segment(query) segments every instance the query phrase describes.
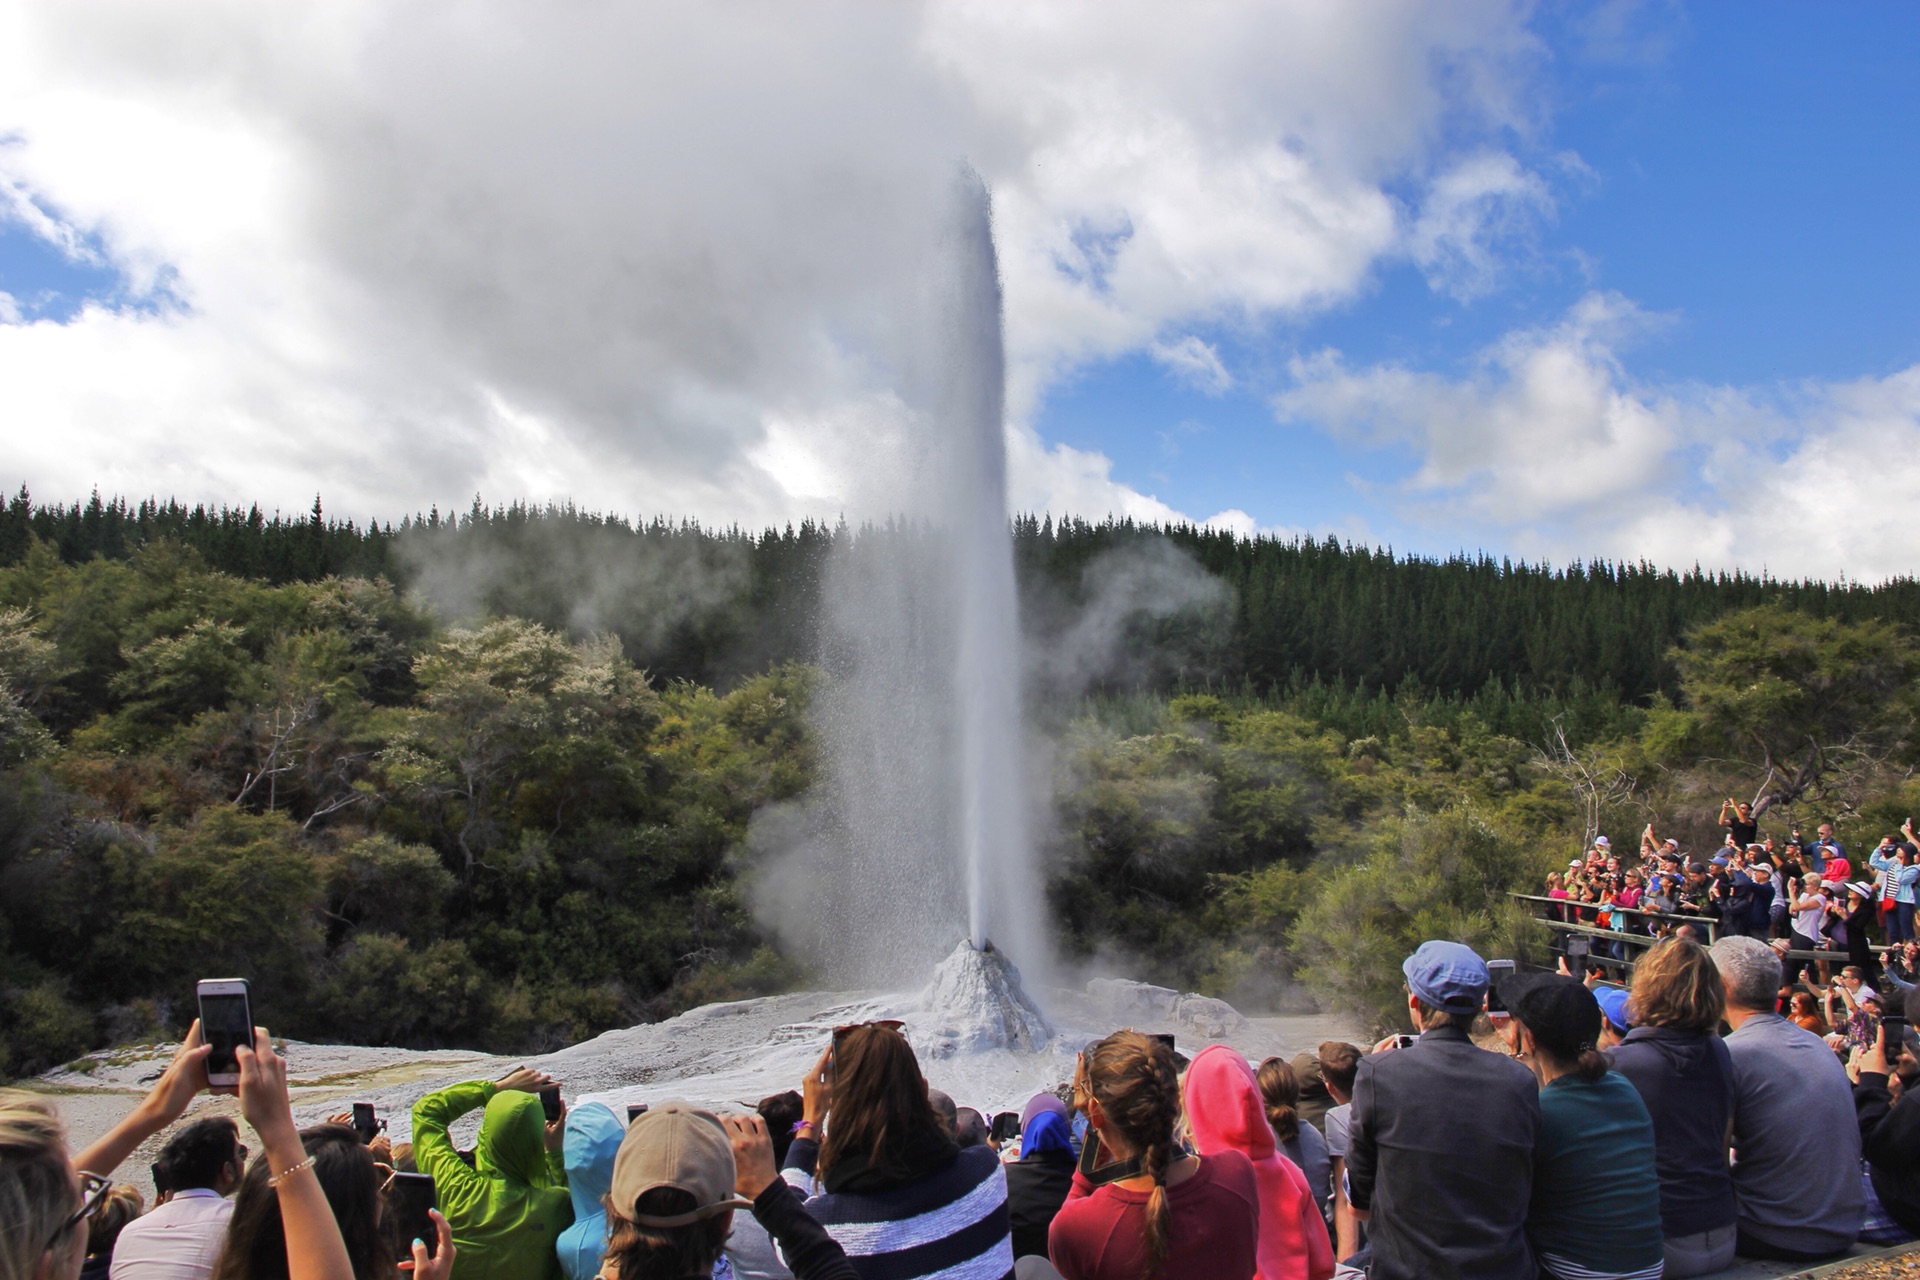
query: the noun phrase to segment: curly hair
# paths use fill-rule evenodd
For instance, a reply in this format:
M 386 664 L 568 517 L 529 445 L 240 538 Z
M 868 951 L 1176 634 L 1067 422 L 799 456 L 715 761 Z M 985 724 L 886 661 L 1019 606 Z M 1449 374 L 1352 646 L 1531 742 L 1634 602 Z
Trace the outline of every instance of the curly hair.
M 1651 946 L 1633 968 L 1631 979 L 1632 1010 L 1639 1025 L 1702 1031 L 1714 1031 L 1725 1013 L 1726 992 L 1718 970 L 1708 950 L 1692 939 L 1676 935 Z
M 1132 1030 L 1119 1031 L 1094 1044 L 1087 1053 L 1087 1082 L 1107 1121 L 1129 1145 L 1140 1151 L 1141 1173 L 1150 1177 L 1153 1185 L 1145 1212 L 1147 1267 L 1143 1280 L 1159 1275 L 1171 1248 L 1171 1212 L 1166 1185 L 1166 1172 L 1175 1155 L 1175 1131 L 1181 1112 L 1178 1074 L 1171 1049 L 1162 1041 Z

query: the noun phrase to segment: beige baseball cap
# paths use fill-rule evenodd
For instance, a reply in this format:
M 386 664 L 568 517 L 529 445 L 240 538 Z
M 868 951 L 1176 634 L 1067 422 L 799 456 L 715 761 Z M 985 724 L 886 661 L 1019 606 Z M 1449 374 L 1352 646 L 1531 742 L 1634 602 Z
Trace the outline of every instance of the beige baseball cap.
M 656 1104 L 636 1119 L 626 1132 L 615 1159 L 612 1184 L 612 1199 L 621 1214 L 644 1228 L 670 1229 L 691 1225 L 732 1209 L 752 1209 L 752 1203 L 734 1195 L 736 1171 L 729 1135 L 715 1114 L 680 1100 Z M 680 1189 L 694 1197 L 695 1209 L 672 1216 L 647 1216 L 633 1211 L 640 1196 L 665 1186 Z

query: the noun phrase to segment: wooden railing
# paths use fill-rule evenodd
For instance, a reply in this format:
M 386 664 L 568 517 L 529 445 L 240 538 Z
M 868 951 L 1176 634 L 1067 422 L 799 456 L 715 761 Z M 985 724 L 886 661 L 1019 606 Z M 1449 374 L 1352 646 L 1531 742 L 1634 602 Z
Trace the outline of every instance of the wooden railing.
M 1714 917 L 1603 906 L 1529 894 L 1511 893 L 1507 896 L 1528 905 L 1532 914 L 1554 933 L 1553 949 L 1556 955 L 1567 955 L 1566 941 L 1575 936 L 1601 940 L 1638 951 L 1661 941 L 1644 924 L 1649 921 L 1691 926 L 1702 932 L 1709 945 L 1721 935 L 1720 923 Z M 1848 952 L 1793 948 L 1785 953 L 1787 959 L 1844 964 L 1850 961 Z M 1642 926 L 1631 929 L 1603 927 L 1574 918 L 1576 912 L 1594 912 L 1608 910 L 1614 920 L 1624 915 Z M 1589 952 L 1589 963 L 1624 969 L 1631 968 L 1634 959 Z M 1882 954 L 1889 948 L 1875 944 L 1871 949 Z

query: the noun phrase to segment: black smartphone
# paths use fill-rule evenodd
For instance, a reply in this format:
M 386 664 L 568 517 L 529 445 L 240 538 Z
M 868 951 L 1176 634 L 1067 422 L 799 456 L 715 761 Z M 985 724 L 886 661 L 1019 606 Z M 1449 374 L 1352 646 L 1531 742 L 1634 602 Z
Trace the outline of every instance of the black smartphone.
M 1882 1018 L 1883 1043 L 1889 1057 L 1897 1055 L 1904 1043 L 1909 1027 L 1909 1021 L 1906 1017 L 1889 1015 Z
M 199 980 L 196 990 L 203 1039 L 212 1049 L 205 1062 L 209 1087 L 232 1088 L 239 1084 L 239 1066 L 235 1050 L 243 1045 L 250 1047 L 253 1043 L 253 1023 L 250 1006 L 250 989 L 247 980 L 239 978 Z
M 356 1102 L 352 1106 L 352 1117 L 351 1126 L 359 1136 L 363 1145 L 371 1143 L 385 1125 L 377 1116 L 373 1104 Z
M 411 1242 L 416 1239 L 424 1241 L 429 1258 L 435 1256 L 437 1249 L 437 1228 L 428 1211 L 437 1208 L 435 1183 L 431 1174 L 396 1172 L 388 1188 L 388 1208 L 398 1258 L 411 1258 Z
M 641 1115 L 647 1112 L 650 1104 L 631 1104 L 626 1107 L 627 1119 L 629 1126 Z
M 1173 1033 L 1152 1033 L 1152 1038 L 1164 1044 L 1171 1053 L 1177 1054 L 1176 1038 Z
M 545 1118 L 549 1123 L 560 1120 L 562 1116 L 560 1090 L 559 1086 L 555 1085 L 538 1091 Z
M 1516 971 L 1516 961 L 1509 959 L 1495 959 L 1487 962 L 1489 977 L 1486 999 L 1486 1008 L 1489 1013 L 1504 1014 L 1508 1012 L 1508 1007 L 1500 992 L 1500 984 Z
M 1004 1143 L 1020 1136 L 1020 1118 L 1018 1113 L 1006 1111 L 994 1115 L 991 1126 L 991 1137 L 995 1143 Z

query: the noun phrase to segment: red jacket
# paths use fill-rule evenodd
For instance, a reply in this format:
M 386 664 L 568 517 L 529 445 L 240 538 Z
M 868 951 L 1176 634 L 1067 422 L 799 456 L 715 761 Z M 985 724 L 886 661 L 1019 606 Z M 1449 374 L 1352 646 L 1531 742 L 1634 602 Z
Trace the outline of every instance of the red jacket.
M 1185 1083 L 1185 1103 L 1188 1125 L 1199 1153 L 1208 1156 L 1230 1149 L 1246 1155 L 1253 1164 L 1259 1192 L 1258 1280 L 1328 1280 L 1334 1272 L 1334 1259 L 1325 1223 L 1301 1169 L 1278 1150 L 1253 1069 L 1241 1055 L 1224 1045 L 1205 1048 L 1190 1064 Z

